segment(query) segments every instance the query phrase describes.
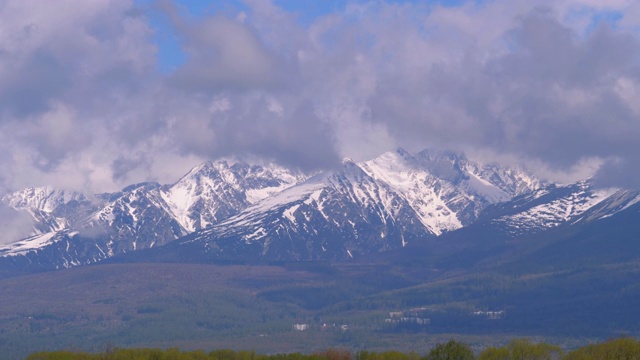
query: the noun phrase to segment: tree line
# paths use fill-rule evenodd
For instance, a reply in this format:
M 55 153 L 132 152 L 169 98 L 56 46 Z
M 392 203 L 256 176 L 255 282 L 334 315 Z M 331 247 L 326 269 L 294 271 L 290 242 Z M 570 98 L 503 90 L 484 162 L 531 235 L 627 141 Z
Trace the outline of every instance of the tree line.
M 249 351 L 217 350 L 212 352 L 198 351 L 181 351 L 177 348 L 163 349 L 126 349 L 110 348 L 100 353 L 93 353 L 64 351 L 42 352 L 35 353 L 28 356 L 26 360 L 640 360 L 640 341 L 630 338 L 621 338 L 585 346 L 566 352 L 558 346 L 541 342 L 535 343 L 525 339 L 517 339 L 502 347 L 489 347 L 476 354 L 468 344 L 454 340 L 436 345 L 427 354 L 405 353 L 396 351 L 376 352 L 362 351 L 354 353 L 343 349 L 330 349 L 310 354 L 295 353 L 267 355 Z

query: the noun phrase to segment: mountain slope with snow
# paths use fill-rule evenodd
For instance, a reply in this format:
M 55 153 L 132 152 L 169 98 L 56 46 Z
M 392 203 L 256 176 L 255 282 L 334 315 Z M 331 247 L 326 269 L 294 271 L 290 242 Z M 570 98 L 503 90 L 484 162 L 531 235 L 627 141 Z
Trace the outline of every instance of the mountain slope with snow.
M 27 189 L 4 196 L 3 202 L 14 209 L 29 213 L 34 219 L 34 231 L 29 237 L 5 246 L 0 246 L 0 257 L 11 257 L 14 263 L 21 256 L 28 258 L 28 263 L 36 266 L 58 268 L 100 261 L 118 254 L 164 245 L 179 238 L 233 215 L 258 200 L 280 191 L 304 179 L 305 175 L 274 165 L 250 165 L 243 163 L 229 164 L 225 161 L 204 163 L 196 167 L 176 183 L 162 186 L 156 183 L 145 183 L 128 186 L 120 192 L 109 194 L 98 194 L 92 202 L 80 194 L 70 194 L 50 188 Z M 48 256 L 36 256 L 45 252 Z
M 226 161 L 215 162 L 207 162 L 196 167 L 174 184 L 160 189 L 159 196 L 166 205 L 166 209 L 180 224 L 186 232 L 190 233 L 218 222 L 235 214 L 240 210 L 256 202 L 279 192 L 305 179 L 306 176 L 274 165 L 266 166 L 250 165 L 243 163 L 237 163 L 230 166 Z
M 590 219 L 583 216 L 617 193 L 618 189 L 596 189 L 587 181 L 581 181 L 574 184 L 558 186 L 550 185 L 528 194 L 515 198 L 511 201 L 499 204 L 487 210 L 484 215 L 494 227 L 503 229 L 510 237 L 516 237 L 542 231 L 564 225 Z M 615 214 L 615 210 L 611 208 L 610 215 Z
M 377 181 L 366 173 L 356 164 L 346 160 L 341 169 L 333 173 L 319 175 L 248 208 L 239 214 L 189 237 L 182 243 L 188 246 L 200 246 L 213 257 L 230 258 L 241 256 L 274 260 L 348 259 L 357 255 L 403 247 L 409 241 L 414 241 L 434 235 L 423 226 L 408 202 L 388 185 Z
M 472 161 L 463 155 L 444 151 L 426 150 L 414 155 L 400 148 L 359 164 L 347 159 L 340 168 L 318 174 L 306 174 L 271 164 L 259 165 L 221 161 L 202 163 L 173 184 L 142 183 L 126 187 L 120 192 L 89 197 L 48 188 L 28 189 L 7 195 L 1 199 L 5 205 L 30 214 L 34 220 L 34 231 L 30 236 L 0 247 L 0 264 L 46 269 L 67 267 L 97 262 L 116 256 L 153 248 L 170 260 L 174 251 L 192 255 L 206 261 L 227 260 L 267 261 L 276 260 L 347 260 L 413 245 L 469 227 L 482 230 L 485 238 L 517 238 L 566 225 L 587 223 L 613 216 L 640 201 L 638 192 L 611 189 L 598 191 L 587 181 L 566 185 L 545 184 L 525 171 Z
M 504 169 L 494 165 L 485 165 L 473 162 L 458 154 L 429 150 L 425 150 L 414 156 L 401 149 L 386 153 L 375 159 L 365 162 L 361 165 L 364 171 L 376 179 L 386 183 L 407 199 L 427 229 L 437 235 L 460 228 L 474 222 L 482 210 L 490 204 L 508 200 L 517 195 L 535 190 L 541 185 L 540 181 L 524 172 L 511 169 Z
M 195 248 L 207 254 L 206 258 L 231 259 L 243 258 L 278 260 L 310 260 L 314 259 L 341 260 L 402 247 L 457 229 L 473 222 L 483 208 L 502 199 L 509 199 L 519 192 L 534 191 L 541 182 L 521 172 L 473 163 L 462 156 L 450 153 L 420 153 L 414 156 L 401 148 L 371 160 L 357 164 L 347 159 L 339 170 L 320 175 L 249 207 L 237 215 L 178 241 L 186 247 Z
M 29 236 L 33 236 L 62 230 L 68 227 L 93 210 L 96 206 L 95 202 L 91 200 L 81 193 L 57 189 L 48 186 L 44 187 L 32 187 L 4 195 L 0 201 L 4 204 L 16 210 L 29 214 L 33 220 L 33 230 Z

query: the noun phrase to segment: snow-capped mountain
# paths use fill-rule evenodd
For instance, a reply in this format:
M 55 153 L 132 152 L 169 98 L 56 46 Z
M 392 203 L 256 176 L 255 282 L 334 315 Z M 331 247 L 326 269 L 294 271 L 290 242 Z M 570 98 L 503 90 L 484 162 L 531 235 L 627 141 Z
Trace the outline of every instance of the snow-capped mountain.
M 215 162 L 207 162 L 196 167 L 172 186 L 161 188 L 159 194 L 162 202 L 167 205 L 166 210 L 176 219 L 186 232 L 190 233 L 221 221 L 235 214 L 240 210 L 263 199 L 279 192 L 305 179 L 306 175 L 275 166 L 252 166 L 245 163 L 236 163 L 230 166 L 226 161 Z
M 606 192 L 613 193 L 605 199 L 599 202 L 594 206 L 590 208 L 581 215 L 578 221 L 581 222 L 591 222 L 608 218 L 631 208 L 635 205 L 640 202 L 640 191 L 634 190 L 624 190 L 626 189 L 619 190 L 611 189 Z
M 31 236 L 0 248 L 0 257 L 12 257 L 11 262 L 25 262 L 35 267 L 66 267 L 95 262 L 123 253 L 163 245 L 220 220 L 227 218 L 260 199 L 304 179 L 304 175 L 272 164 L 264 165 L 250 165 L 238 162 L 230 167 L 226 161 L 210 162 L 199 165 L 174 184 L 162 186 L 156 183 L 145 183 L 128 186 L 120 192 L 108 194 L 98 194 L 92 202 L 79 194 L 69 194 L 49 188 L 27 189 L 5 196 L 2 201 L 15 209 L 33 214 L 35 230 Z M 44 253 L 48 256 L 37 256 Z
M 339 171 L 321 174 L 247 208 L 239 214 L 187 238 L 183 243 L 189 246 L 200 246 L 213 257 L 230 258 L 244 257 L 283 260 L 346 259 L 358 254 L 402 247 L 409 241 L 435 235 L 424 227 L 409 202 L 386 183 L 377 181 L 351 160 L 346 160 Z
M 32 187 L 8 194 L 2 197 L 1 202 L 14 209 L 28 213 L 33 219 L 33 232 L 29 235 L 33 236 L 62 230 L 79 220 L 79 218 L 87 215 L 91 210 L 95 208 L 95 204 L 84 195 L 78 192 L 68 191 L 46 187 Z
M 494 205 L 483 214 L 483 218 L 488 220 L 491 225 L 501 229 L 511 237 L 516 237 L 539 232 L 567 224 L 572 224 L 583 221 L 590 221 L 597 220 L 598 216 L 587 216 L 588 212 L 593 212 L 603 204 L 612 202 L 621 190 L 615 189 L 597 189 L 592 186 L 589 181 L 581 181 L 576 183 L 567 185 L 548 185 L 530 193 L 517 197 L 510 201 Z M 605 213 L 610 216 L 621 210 L 611 206 Z
M 540 181 L 522 172 L 471 162 L 463 156 L 444 152 L 424 151 L 414 156 L 401 148 L 372 160 L 357 164 L 349 160 L 345 161 L 341 169 L 314 177 L 244 210 L 239 214 L 179 241 L 186 247 L 198 248 L 212 258 L 258 258 L 274 260 L 295 259 L 346 259 L 365 254 L 398 248 L 457 229 L 473 222 L 483 208 L 492 203 L 511 198 L 521 192 L 531 191 L 540 186 Z
M 63 192 L 51 188 L 27 189 L 2 197 L 3 203 L 17 210 L 28 212 L 35 220 L 34 233 L 29 237 L 0 247 L 0 262 L 36 268 L 61 268 L 96 262 L 122 254 L 153 248 L 164 253 L 163 258 L 171 258 L 171 251 L 198 255 L 207 260 L 346 260 L 422 242 L 472 225 L 483 224 L 485 230 L 499 232 L 509 237 L 517 237 L 569 224 L 594 221 L 611 216 L 640 201 L 639 193 L 614 189 L 596 190 L 586 181 L 568 185 L 545 184 L 523 171 L 469 160 L 464 155 L 427 149 L 414 155 L 400 148 L 359 164 L 346 159 L 340 168 L 316 174 L 306 174 L 271 164 L 251 165 L 246 163 L 206 162 L 194 168 L 174 184 L 143 183 L 130 186 L 119 192 L 92 196 Z
M 386 183 L 408 200 L 425 227 L 437 235 L 466 226 L 476 220 L 481 210 L 490 204 L 508 200 L 518 195 L 531 192 L 541 186 L 540 180 L 521 171 L 503 168 L 492 164 L 482 164 L 470 161 L 463 156 L 449 152 L 426 150 L 414 156 L 403 150 L 399 149 L 393 152 L 388 152 L 377 158 L 362 164 L 363 170 L 376 179 Z

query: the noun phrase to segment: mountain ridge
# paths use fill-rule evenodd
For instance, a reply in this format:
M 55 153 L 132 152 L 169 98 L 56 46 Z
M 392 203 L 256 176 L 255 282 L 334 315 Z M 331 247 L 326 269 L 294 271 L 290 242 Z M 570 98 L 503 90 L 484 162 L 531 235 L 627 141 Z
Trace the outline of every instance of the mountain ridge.
M 618 189 L 596 190 L 586 181 L 565 185 L 548 184 L 522 170 L 471 161 L 463 154 L 430 149 L 413 154 L 398 147 L 373 159 L 356 163 L 346 158 L 339 169 L 311 174 L 272 164 L 250 164 L 242 162 L 210 161 L 200 164 L 172 184 L 146 183 L 130 185 L 119 192 L 92 196 L 60 193 L 51 188 L 30 191 L 38 196 L 29 197 L 27 190 L 5 195 L 1 201 L 17 210 L 29 212 L 38 224 L 38 210 L 44 219 L 55 218 L 57 227 L 42 226 L 27 238 L 0 247 L 0 263 L 20 263 L 24 266 L 48 269 L 62 268 L 98 262 L 119 255 L 171 244 L 171 251 L 181 248 L 205 253 L 204 258 L 211 260 L 320 260 L 343 261 L 420 243 L 480 223 L 507 237 L 518 237 L 580 220 L 593 220 L 624 208 L 625 204 L 637 201 L 638 195 L 630 192 L 623 197 Z M 615 195 L 608 208 L 603 207 L 597 215 L 594 207 Z M 55 214 L 67 214 L 58 219 Z

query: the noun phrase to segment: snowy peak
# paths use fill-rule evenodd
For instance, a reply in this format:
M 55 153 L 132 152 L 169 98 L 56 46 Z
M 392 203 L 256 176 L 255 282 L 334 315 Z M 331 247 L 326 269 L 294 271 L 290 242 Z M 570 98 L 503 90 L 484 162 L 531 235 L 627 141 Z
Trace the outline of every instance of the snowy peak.
M 506 167 L 493 163 L 486 163 L 469 160 L 465 155 L 447 151 L 426 149 L 416 155 L 418 161 L 436 177 L 447 180 L 455 184 L 475 179 L 486 185 L 497 188 L 504 196 L 492 202 L 498 202 L 507 200 L 512 197 L 533 191 L 544 185 L 541 180 L 523 170 Z
M 598 220 L 629 208 L 640 201 L 639 193 L 610 190 L 595 190 L 587 181 L 565 186 L 547 185 L 524 171 L 472 160 L 461 154 L 445 151 L 427 150 L 414 154 L 399 148 L 358 164 L 346 158 L 341 167 L 331 172 L 306 174 L 273 164 L 252 164 L 226 161 L 206 162 L 195 167 L 173 184 L 144 183 L 128 186 L 120 192 L 96 195 L 89 200 L 84 195 L 47 188 L 33 188 L 6 195 L 2 201 L 14 208 L 30 214 L 37 225 L 32 235 L 0 249 L 0 263 L 4 257 L 44 266 L 64 267 L 96 262 L 127 252 L 160 247 L 176 250 L 183 246 L 215 259 L 298 260 L 344 260 L 392 249 L 397 249 L 477 223 L 489 229 L 517 236 L 560 226 Z
M 582 215 L 578 221 L 589 222 L 605 219 L 630 208 L 640 202 L 640 191 L 636 190 L 629 190 L 621 189 L 623 190 L 610 189 L 604 191 L 607 193 L 613 193 L 613 194 L 589 209 Z
M 467 177 L 463 168 L 467 161 L 464 155 L 448 151 L 426 149 L 416 155 L 417 160 L 423 168 L 438 178 L 456 184 Z
M 238 181 L 237 174 L 232 171 L 227 162 L 223 160 L 224 161 L 210 162 L 212 161 L 205 162 L 195 167 L 186 175 L 178 181 L 175 185 L 182 183 L 190 183 L 202 181 L 204 179 L 216 179 L 223 183 L 231 185 L 238 185 Z
M 507 177 L 511 172 L 504 170 L 496 185 L 481 177 L 495 174 L 499 167 L 488 168 L 491 172 L 461 156 L 450 153 L 415 156 L 403 149 L 398 148 L 369 161 L 356 163 L 349 159 L 344 160 L 340 169 L 334 172 L 320 174 L 249 206 L 236 215 L 214 225 L 190 241 L 207 243 L 217 249 L 225 248 L 221 243 L 239 241 L 235 248 L 250 244 L 261 244 L 262 253 L 273 252 L 282 236 L 304 242 L 314 240 L 322 245 L 323 253 L 315 253 L 308 246 L 304 256 L 318 257 L 329 256 L 326 249 L 333 249 L 332 256 L 367 252 L 397 246 L 404 246 L 407 242 L 457 229 L 475 220 L 479 212 L 489 204 L 503 198 L 510 198 L 509 189 L 502 190 L 499 185 L 507 182 L 516 183 L 519 179 Z M 446 171 L 450 174 L 449 180 L 439 178 L 434 169 L 440 174 Z M 326 243 L 326 238 L 333 238 L 333 244 Z
M 250 258 L 263 258 L 273 260 L 298 259 L 346 259 L 368 253 L 403 247 L 408 243 L 434 234 L 423 227 L 408 203 L 389 186 L 371 177 L 357 164 L 346 160 L 338 171 L 318 175 L 261 201 L 230 218 L 190 237 L 185 246 L 204 246 L 206 252 L 222 258 L 233 258 L 239 252 Z
M 575 223 L 584 219 L 584 215 L 591 211 L 593 220 L 598 216 L 605 216 L 603 212 L 593 213 L 599 204 L 609 199 L 611 203 L 617 203 L 609 198 L 619 191 L 615 189 L 594 189 L 588 181 L 581 181 L 577 183 L 563 186 L 550 185 L 535 192 L 518 197 L 512 201 L 500 204 L 490 210 L 487 216 L 493 217 L 492 223 L 503 226 L 511 236 L 518 236 L 557 227 L 561 225 Z M 610 215 L 612 208 L 605 212 Z M 626 198 L 628 202 L 633 199 Z
M 460 228 L 475 221 L 481 210 L 490 204 L 507 200 L 515 195 L 515 188 L 534 190 L 540 185 L 539 181 L 523 172 L 502 168 L 496 165 L 484 165 L 469 161 L 464 155 L 441 151 L 425 150 L 414 156 L 400 147 L 394 151 L 388 152 L 374 159 L 361 164 L 364 171 L 374 178 L 387 184 L 407 200 L 418 215 L 423 225 L 433 233 L 437 235 Z
M 187 232 L 192 232 L 206 227 L 230 217 L 246 207 L 283 190 L 303 180 L 305 176 L 272 164 L 264 166 L 260 165 L 251 165 L 244 163 L 236 163 L 230 166 L 225 160 L 217 162 L 206 162 L 196 167 L 176 183 L 160 191 L 160 198 L 167 204 L 167 209 Z
M 87 201 L 86 197 L 80 193 L 61 190 L 47 186 L 45 187 L 31 187 L 15 192 L 6 195 L 2 198 L 2 202 L 15 209 L 20 210 L 24 209 L 33 210 L 38 210 L 48 212 L 52 212 L 58 207 L 73 201 Z
M 236 163 L 231 167 L 241 179 L 240 184 L 249 203 L 254 204 L 259 201 L 278 193 L 309 178 L 310 175 L 282 167 L 272 163 L 264 165 L 251 165 L 244 163 Z
M 226 162 L 211 163 L 207 162 L 192 169 L 187 175 L 171 186 L 160 191 L 160 198 L 167 204 L 167 209 L 187 232 L 192 232 L 233 214 L 247 205 L 246 198 L 242 192 L 237 176 L 231 170 Z
M 379 157 L 361 164 L 363 170 L 373 178 L 388 185 L 407 201 L 415 212 L 423 225 L 432 233 L 438 235 L 446 231 L 450 231 L 461 227 L 462 225 L 456 214 L 448 205 L 442 196 L 442 186 L 438 189 L 439 181 L 430 172 L 419 164 L 416 158 L 401 149 L 386 153 Z
M 342 171 L 338 172 L 327 178 L 327 185 L 331 191 L 342 197 L 346 197 L 351 202 L 364 209 L 375 209 L 379 214 L 380 218 L 384 221 L 388 219 L 394 219 L 405 204 L 403 204 L 404 200 L 387 184 L 379 182 L 374 178 L 368 174 L 358 165 L 352 162 L 343 163 Z
M 225 220 L 253 204 L 273 196 L 295 184 L 306 179 L 306 175 L 273 164 L 255 165 L 218 161 L 199 164 L 174 184 L 166 185 L 150 182 L 131 185 L 116 193 L 97 194 L 92 202 L 80 194 L 61 191 L 48 187 L 27 189 L 5 196 L 3 200 L 18 210 L 29 213 L 34 220 L 35 227 L 31 236 L 4 247 L 1 256 L 23 255 L 28 258 L 37 257 L 37 253 L 45 248 L 52 253 L 42 259 L 49 266 L 64 267 L 82 263 L 94 262 L 123 253 L 164 245 L 181 237 Z
M 545 183 L 524 171 L 517 169 L 503 167 L 493 164 L 484 164 L 468 162 L 464 165 L 467 173 L 479 179 L 484 183 L 488 183 L 498 188 L 510 197 L 519 195 L 529 193 L 543 187 Z M 497 201 L 504 201 L 508 199 L 502 198 Z
M 81 193 L 56 189 L 52 187 L 31 187 L 5 195 L 2 199 L 2 202 L 13 209 L 26 213 L 32 218 L 33 224 L 33 230 L 31 235 L 37 235 L 47 233 L 53 231 L 59 231 L 67 227 L 71 224 L 79 220 L 79 218 L 76 214 L 86 214 L 95 204 Z
M 349 159 L 344 160 L 341 168 L 333 172 L 320 174 L 254 204 L 231 217 L 191 236 L 184 242 L 185 246 L 203 246 L 205 252 L 223 258 L 232 258 L 240 253 L 258 258 L 277 259 L 345 259 L 369 253 L 404 247 L 407 243 L 418 242 L 432 236 L 457 229 L 474 220 L 482 209 L 500 196 L 510 198 L 509 188 L 503 190 L 500 186 L 508 181 L 515 184 L 519 179 L 507 177 L 512 173 L 506 170 L 493 178 L 501 179 L 494 184 L 482 177 L 492 175 L 500 168 L 484 167 L 452 153 L 422 155 L 416 156 L 399 148 L 366 162 L 356 163 Z M 450 175 L 444 179 L 438 177 L 443 173 Z

